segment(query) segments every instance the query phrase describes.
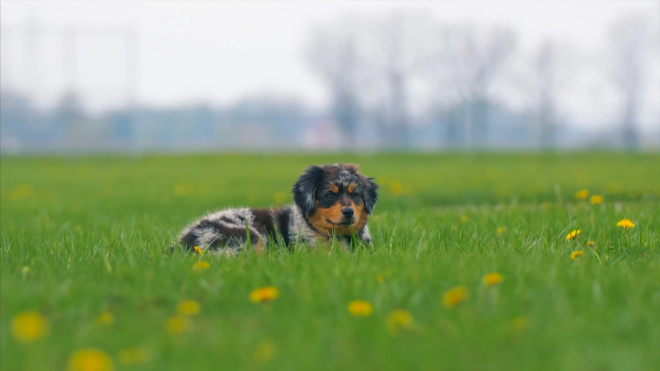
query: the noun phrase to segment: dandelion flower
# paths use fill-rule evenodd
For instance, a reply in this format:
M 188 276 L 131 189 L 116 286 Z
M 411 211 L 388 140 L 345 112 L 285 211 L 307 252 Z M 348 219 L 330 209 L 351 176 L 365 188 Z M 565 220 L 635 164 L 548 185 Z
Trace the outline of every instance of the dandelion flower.
M 69 358 L 67 370 L 70 371 L 109 371 L 113 370 L 113 364 L 109 355 L 102 350 L 91 348 L 88 348 L 79 350 L 72 354 L 70 358 Z
M 185 196 L 186 194 L 190 193 L 190 187 L 186 184 L 179 184 L 175 186 L 173 191 L 175 195 L 181 197 L 181 196 Z
M 118 357 L 119 363 L 125 366 L 129 366 L 138 364 L 145 363 L 149 357 L 146 349 L 142 347 L 128 347 L 120 350 Z
M 177 335 L 182 333 L 186 331 L 189 327 L 189 322 L 186 317 L 180 316 L 176 316 L 168 319 L 165 324 L 165 328 L 167 332 L 173 335 Z
M 577 250 L 572 252 L 570 258 L 572 259 L 570 260 L 575 260 L 579 257 L 584 255 L 584 251 L 581 250 Z
M 274 200 L 276 204 L 281 204 L 286 201 L 288 195 L 287 192 L 281 191 L 279 191 L 274 194 Z
M 210 268 L 210 263 L 209 263 L 206 261 L 197 261 L 193 266 L 193 270 L 196 271 L 202 271 L 207 269 Z
M 33 275 L 31 269 L 29 266 L 23 266 L 21 270 L 21 274 L 23 278 L 29 277 L 30 279 Z
M 261 363 L 265 363 L 269 361 L 274 356 L 275 352 L 275 347 L 271 342 L 267 341 L 261 341 L 255 348 L 253 352 L 253 356 L 255 360 Z
M 581 200 L 585 199 L 589 196 L 589 192 L 587 189 L 583 189 L 575 193 L 575 195 L 576 199 Z
M 384 282 L 384 278 L 382 274 L 378 274 L 376 277 L 376 279 L 378 283 L 382 283 Z
M 178 303 L 176 310 L 178 314 L 186 316 L 193 316 L 198 314 L 200 310 L 200 306 L 198 302 L 190 300 L 183 300 Z
M 395 196 L 399 196 L 403 194 L 404 189 L 402 185 L 399 181 L 395 179 L 390 182 L 389 187 L 391 194 Z
M 443 294 L 442 301 L 444 306 L 449 309 L 453 308 L 460 303 L 468 299 L 469 296 L 467 288 L 463 286 L 457 286 L 447 291 Z
M 526 329 L 529 325 L 529 319 L 526 317 L 520 316 L 513 318 L 513 323 L 512 323 L 514 330 L 518 331 L 522 331 Z
M 104 325 L 110 325 L 114 323 L 115 319 L 112 313 L 106 311 L 102 313 L 97 317 L 97 323 Z
M 599 195 L 594 195 L 589 198 L 589 200 L 590 204 L 594 205 L 601 204 L 603 201 L 603 196 Z
M 409 330 L 413 328 L 414 324 L 414 319 L 412 315 L 409 311 L 400 309 L 399 310 L 395 310 L 390 313 L 386 321 L 386 325 L 388 329 L 392 334 L 396 334 L 403 330 Z
M 540 204 L 541 209 L 544 210 L 550 208 L 552 205 L 552 203 L 548 201 L 545 201 Z
M 579 230 L 574 230 L 568 233 L 566 237 L 566 240 L 571 241 L 569 240 L 574 240 L 580 233 L 581 235 L 581 230 L 577 229 Z
M 506 227 L 502 226 L 501 226 L 497 228 L 496 233 L 497 234 L 499 235 L 504 233 L 506 231 Z
M 483 283 L 489 286 L 493 286 L 499 284 L 502 280 L 503 279 L 501 274 L 496 272 L 492 272 L 494 273 L 489 273 L 484 276 L 483 279 Z
M 587 244 L 589 247 L 593 247 L 595 244 L 595 242 L 593 241 L 588 241 Z
M 460 216 L 460 221 L 463 222 L 468 222 L 470 219 L 467 215 L 463 214 L 461 215 Z
M 22 343 L 30 343 L 38 340 L 44 337 L 48 333 L 50 326 L 48 320 L 40 314 L 34 311 L 25 311 L 13 318 L 11 326 L 13 335 L 16 340 Z
M 278 289 L 273 286 L 268 286 L 253 290 L 249 295 L 249 300 L 255 303 L 268 302 L 273 300 L 278 297 Z
M 30 197 L 33 194 L 34 190 L 32 186 L 28 184 L 21 184 L 11 190 L 10 193 L 10 199 L 16 201 L 14 200 L 18 200 Z
M 195 252 L 199 254 L 203 254 L 203 250 L 198 246 L 194 246 L 193 248 Z
M 626 230 L 629 229 L 634 228 L 635 226 L 635 225 L 631 220 L 627 219 L 621 219 L 617 224 L 617 226 L 622 228 Z
M 348 309 L 350 313 L 354 316 L 359 317 L 367 317 L 371 315 L 373 311 L 373 307 L 369 302 L 361 300 L 353 300 L 348 305 Z

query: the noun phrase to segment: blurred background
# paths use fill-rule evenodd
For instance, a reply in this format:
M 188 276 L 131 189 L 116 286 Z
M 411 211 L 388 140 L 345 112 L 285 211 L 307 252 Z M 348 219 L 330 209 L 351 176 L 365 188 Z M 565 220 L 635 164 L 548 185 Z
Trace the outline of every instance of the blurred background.
M 660 148 L 660 1 L 487 1 L 250 2 L 139 1 L 123 2 L 1 1 L 1 66 L 0 149 L 5 153 L 167 152 L 254 151 L 416 150 L 425 151 L 623 149 L 652 151 Z

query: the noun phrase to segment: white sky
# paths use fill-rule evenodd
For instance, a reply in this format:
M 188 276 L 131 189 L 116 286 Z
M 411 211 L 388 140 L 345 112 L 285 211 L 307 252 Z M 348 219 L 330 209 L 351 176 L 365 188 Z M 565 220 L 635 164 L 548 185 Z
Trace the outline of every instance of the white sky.
M 268 93 L 297 98 L 319 107 L 326 103 L 326 95 L 321 83 L 306 65 L 303 49 L 310 29 L 315 25 L 328 23 L 347 15 L 376 16 L 398 10 L 421 10 L 432 15 L 440 22 L 508 25 L 518 31 L 521 50 L 528 50 L 547 38 L 569 43 L 581 53 L 592 56 L 605 46 L 608 26 L 621 14 L 640 12 L 653 15 L 656 26 L 660 24 L 660 1 L 418 1 L 414 2 L 378 1 L 296 1 L 282 2 L 248 1 L 239 2 L 117 1 L 64 2 L 58 1 L 36 2 L 2 0 L 1 5 L 2 43 L 2 85 L 24 90 L 44 105 L 51 105 L 71 80 L 92 107 L 101 108 L 124 103 L 131 87 L 127 80 L 128 59 L 122 31 L 132 26 L 138 36 L 137 69 L 139 76 L 135 85 L 135 95 L 140 103 L 165 106 L 201 101 L 213 104 L 229 104 L 251 95 Z M 592 85 L 595 94 L 570 99 L 568 110 L 580 117 L 602 119 L 605 115 L 602 107 L 613 99 L 611 95 Z M 75 49 L 63 42 L 60 31 L 66 25 L 79 32 Z M 27 24 L 37 24 L 44 33 L 32 43 L 23 35 Z M 648 110 L 656 119 L 660 113 L 659 97 L 653 97 Z M 67 65 L 76 65 L 75 77 L 67 77 Z M 76 58 L 67 57 L 62 50 L 76 50 Z M 116 30 L 106 34 L 92 33 L 92 29 Z

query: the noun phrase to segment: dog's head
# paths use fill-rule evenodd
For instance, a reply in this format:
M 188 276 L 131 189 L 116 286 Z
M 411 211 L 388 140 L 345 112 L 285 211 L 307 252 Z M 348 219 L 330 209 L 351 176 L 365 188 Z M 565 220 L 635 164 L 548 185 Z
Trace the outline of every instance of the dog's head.
M 311 166 L 300 177 L 294 185 L 292 191 L 295 203 L 299 207 L 307 221 L 318 231 L 324 233 L 334 233 L 338 235 L 350 235 L 362 229 L 366 223 L 378 199 L 377 190 L 378 186 L 373 180 L 359 173 L 357 165 L 347 164 L 334 164 L 321 166 Z

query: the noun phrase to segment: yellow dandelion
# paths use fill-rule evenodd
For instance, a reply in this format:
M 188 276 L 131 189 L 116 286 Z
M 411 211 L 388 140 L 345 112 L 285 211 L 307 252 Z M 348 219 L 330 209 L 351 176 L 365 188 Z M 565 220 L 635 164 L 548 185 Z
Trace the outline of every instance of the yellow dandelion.
M 552 205 L 552 203 L 548 201 L 545 201 L 540 204 L 541 209 L 545 210 L 546 209 L 550 208 Z
M 175 195 L 181 197 L 181 196 L 185 196 L 186 194 L 190 193 L 190 188 L 187 184 L 183 184 L 183 183 L 175 186 L 173 191 Z
M 382 284 L 384 281 L 384 276 L 382 274 L 378 274 L 376 277 L 377 282 Z
M 352 300 L 348 305 L 348 310 L 353 316 L 360 317 L 367 317 L 371 315 L 373 311 L 373 307 L 369 302 L 361 300 Z
M 483 283 L 489 286 L 493 286 L 498 284 L 501 283 L 501 282 L 503 278 L 501 274 L 496 272 L 492 272 L 494 273 L 489 273 L 483 276 Z
M 447 291 L 443 294 L 442 301 L 444 306 L 449 309 L 453 308 L 460 303 L 468 299 L 469 296 L 467 287 L 461 286 L 457 286 Z
M 599 195 L 594 195 L 589 198 L 589 200 L 590 204 L 594 205 L 601 204 L 603 201 L 603 196 Z
M 265 363 L 269 361 L 274 356 L 275 352 L 275 347 L 271 342 L 267 341 L 261 341 L 255 348 L 253 352 L 253 356 L 255 360 L 261 363 Z
M 467 215 L 463 214 L 461 215 L 460 216 L 460 221 L 463 222 L 468 222 L 470 219 Z
M 210 268 L 210 263 L 209 263 L 206 261 L 197 261 L 193 266 L 193 270 L 196 271 L 202 271 Z
M 190 300 L 183 300 L 178 303 L 178 304 L 176 308 L 177 313 L 181 315 L 188 316 L 193 316 L 198 314 L 200 310 L 200 305 L 198 302 Z
M 110 371 L 114 369 L 112 361 L 109 355 L 102 350 L 91 348 L 85 348 L 77 351 L 70 356 L 67 367 L 67 371 Z
M 634 228 L 635 226 L 635 225 L 631 220 L 627 219 L 621 219 L 617 224 L 617 226 L 622 228 L 626 230 L 629 229 Z
M 499 235 L 504 233 L 506 231 L 506 227 L 502 226 L 501 226 L 497 228 L 496 233 L 497 234 Z
M 570 260 L 575 260 L 579 257 L 584 255 L 584 251 L 581 250 L 577 250 L 572 252 L 570 258 L 572 259 Z
M 49 321 L 39 313 L 34 311 L 25 311 L 13 318 L 11 326 L 13 336 L 18 342 L 25 343 L 30 343 L 38 340 L 44 337 L 48 333 L 50 326 Z
M 29 266 L 23 266 L 21 270 L 21 274 L 23 278 L 32 278 L 33 276 L 31 269 Z
M 576 199 L 581 200 L 585 199 L 589 196 L 589 192 L 587 189 L 583 189 L 575 193 L 575 195 Z
M 11 190 L 10 193 L 10 199 L 14 201 L 30 197 L 33 194 L 34 190 L 32 186 L 28 184 L 21 184 Z
M 580 233 L 581 235 L 581 230 L 577 229 L 579 230 L 574 230 L 568 233 L 566 237 L 566 240 L 571 241 L 569 240 L 574 240 Z
M 404 193 L 404 189 L 400 181 L 396 180 L 392 180 L 389 184 L 389 189 L 392 195 L 396 196 L 400 196 Z
M 386 321 L 386 325 L 388 329 L 392 334 L 396 334 L 403 330 L 411 330 L 414 326 L 414 319 L 411 313 L 406 310 L 399 309 L 391 312 L 388 316 Z
M 529 319 L 526 317 L 520 316 L 513 318 L 512 325 L 514 330 L 517 331 L 522 331 L 526 329 L 529 325 Z
M 165 324 L 165 328 L 167 332 L 173 335 L 177 335 L 182 333 L 186 331 L 189 327 L 189 322 L 186 317 L 180 316 L 176 316 L 168 319 Z
M 281 204 L 285 202 L 287 198 L 288 194 L 286 192 L 282 191 L 279 191 L 274 194 L 274 200 L 276 204 Z
M 203 254 L 203 250 L 198 246 L 194 246 L 193 248 L 195 252 L 199 254 Z
M 593 241 L 588 241 L 587 244 L 588 246 L 593 247 L 595 244 L 595 242 Z
M 106 312 L 102 312 L 97 318 L 96 321 L 98 324 L 105 325 L 110 325 L 114 323 L 115 322 L 115 318 L 111 312 L 105 311 Z
M 146 349 L 142 347 L 128 347 L 120 350 L 118 356 L 119 363 L 124 366 L 128 366 L 145 363 L 149 357 L 148 353 Z
M 273 286 L 268 286 L 253 290 L 249 295 L 249 300 L 255 303 L 270 302 L 278 297 L 278 289 Z

